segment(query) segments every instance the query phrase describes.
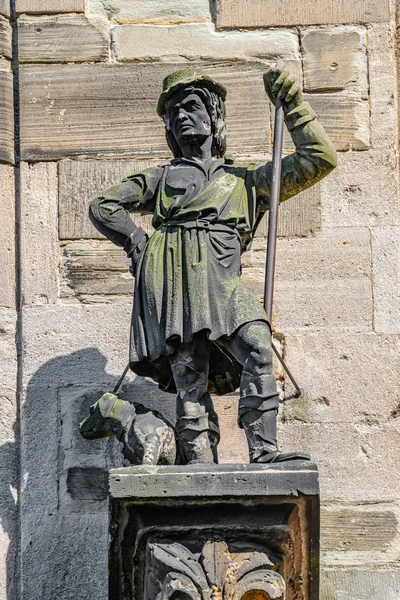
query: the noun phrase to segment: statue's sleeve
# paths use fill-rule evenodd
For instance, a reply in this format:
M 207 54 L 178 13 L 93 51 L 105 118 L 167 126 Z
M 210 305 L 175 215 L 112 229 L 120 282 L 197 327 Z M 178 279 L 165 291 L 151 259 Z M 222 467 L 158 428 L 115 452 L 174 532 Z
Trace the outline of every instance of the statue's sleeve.
M 116 244 L 125 248 L 130 257 L 135 246 L 144 240 L 145 232 L 134 224 L 130 216 L 130 212 L 153 213 L 155 208 L 157 188 L 163 172 L 162 166 L 147 169 L 141 173 L 133 175 L 125 179 L 119 184 L 107 190 L 90 204 L 89 213 L 90 220 L 99 231 Z
M 286 200 L 318 182 L 331 172 L 336 167 L 336 151 L 331 141 L 308 103 L 304 102 L 285 115 L 285 123 L 290 133 L 296 149 L 294 153 L 284 157 L 282 163 L 281 202 Z M 256 167 L 253 172 L 253 181 L 260 204 L 261 211 L 268 209 L 272 172 L 272 162 Z

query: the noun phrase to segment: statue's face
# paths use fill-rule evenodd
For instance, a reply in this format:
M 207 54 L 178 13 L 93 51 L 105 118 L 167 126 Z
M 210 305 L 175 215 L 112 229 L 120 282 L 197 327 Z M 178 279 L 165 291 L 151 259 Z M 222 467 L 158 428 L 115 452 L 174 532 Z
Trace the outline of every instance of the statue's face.
M 201 142 L 206 138 L 210 136 L 212 132 L 210 116 L 202 99 L 196 92 L 190 92 L 183 90 L 173 95 L 166 103 L 166 125 L 173 134 L 178 145 L 192 140 L 197 139 Z

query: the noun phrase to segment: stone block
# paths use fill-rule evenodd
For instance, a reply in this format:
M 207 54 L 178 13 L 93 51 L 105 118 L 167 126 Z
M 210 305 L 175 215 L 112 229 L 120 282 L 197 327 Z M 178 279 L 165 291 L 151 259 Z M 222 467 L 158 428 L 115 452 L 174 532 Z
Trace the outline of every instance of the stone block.
M 58 508 L 58 491 L 59 449 L 58 439 L 59 435 L 59 422 L 56 389 L 52 388 L 49 381 L 41 380 L 40 373 L 31 379 L 24 390 L 21 411 L 21 442 L 20 446 L 21 458 L 21 479 L 24 483 L 21 493 L 21 507 L 22 513 L 30 514 L 55 513 Z
M 134 280 L 129 271 L 130 261 L 122 249 L 107 241 L 85 241 L 83 242 L 74 242 L 64 245 L 61 266 L 61 275 L 62 279 L 61 290 L 61 297 L 102 294 L 113 295 L 133 295 Z
M 400 424 L 396 418 L 400 402 L 400 393 L 397 383 L 397 376 L 400 366 L 400 341 L 397 335 L 388 336 L 371 334 L 329 334 L 325 332 L 285 336 L 285 358 L 304 391 L 303 398 L 285 403 L 282 412 L 282 419 L 302 423 L 323 424 L 326 428 L 352 423 L 355 429 L 364 428 L 371 431 L 371 436 L 380 423 L 386 426 Z M 386 450 L 390 453 L 392 448 L 382 446 L 382 453 Z M 289 382 L 285 393 L 290 391 Z M 337 447 L 336 456 L 342 448 Z M 369 451 L 364 455 L 369 459 Z
M 3 15 L 9 17 L 10 15 L 10 4 L 9 0 L 0 0 L 0 15 Z
M 373 568 L 365 570 L 332 570 L 324 569 L 321 579 L 321 593 L 320 600 L 365 600 L 367 594 L 374 598 L 381 600 L 397 600 L 400 596 L 400 575 L 398 569 L 390 570 L 387 569 L 380 571 Z
M 10 59 L 12 58 L 12 30 L 9 21 L 5 17 L 0 17 L 0 55 Z
M 213 398 L 214 405 L 218 415 L 221 433 L 221 439 L 218 448 L 219 464 L 245 464 L 249 462 L 249 452 L 246 437 L 243 429 L 239 428 L 238 423 L 238 414 L 239 392 L 232 394 Z
M 119 183 L 124 178 L 148 167 L 162 164 L 162 161 L 149 159 L 142 161 L 115 161 L 111 160 L 105 161 L 75 161 L 67 160 L 59 162 L 59 236 L 61 240 L 104 239 L 103 235 L 93 226 L 88 216 L 89 203 L 108 188 Z M 131 216 L 137 224 L 145 228 L 148 233 L 152 232 L 151 222 L 152 216 L 135 214 Z
M 260 28 L 274 26 L 310 25 L 365 23 L 389 21 L 390 15 L 390 8 L 388 0 L 378 3 L 373 0 L 354 0 L 350 2 L 343 0 L 333 3 L 329 0 L 309 2 L 305 4 L 290 0 L 271 0 L 267 2 L 263 0 L 243 0 L 239 3 L 235 0 L 217 0 L 217 26 L 223 28 Z
M 44 513 L 40 515 L 23 514 L 21 526 L 21 563 L 22 589 L 21 600 L 31 600 L 36 597 L 45 600 L 68 600 L 94 597 L 98 600 L 107 600 L 107 581 L 108 577 L 107 554 L 108 521 L 106 514 L 69 515 L 65 516 L 56 513 L 48 514 Z
M 128 361 L 131 303 L 125 304 L 120 303 L 111 305 L 105 304 L 101 306 L 69 305 L 50 305 L 25 308 L 23 316 L 24 324 L 24 367 L 25 385 L 35 376 L 33 383 L 53 387 L 94 383 L 109 385 L 116 384 Z
M 322 183 L 322 217 L 323 223 L 327 228 L 340 227 L 398 225 L 397 173 L 396 156 L 392 151 L 371 151 L 362 153 L 352 152 L 338 155 L 338 167 Z
M 318 117 L 338 151 L 359 150 L 367 150 L 370 146 L 369 111 L 369 104 L 367 100 L 362 98 L 358 93 L 343 91 L 345 92 L 317 94 L 305 94 L 304 98 L 308 101 Z M 288 147 L 292 148 L 292 144 Z
M 21 68 L 21 151 L 24 160 L 54 160 L 70 156 L 114 157 L 127 155 L 131 157 L 150 158 L 170 157 L 164 134 L 164 126 L 155 111 L 163 77 L 178 67 L 165 63 L 156 65 L 88 65 L 26 66 Z M 210 65 L 202 65 L 202 69 L 228 87 L 227 109 L 228 113 L 227 124 L 230 133 L 229 152 L 238 155 L 265 154 L 270 142 L 269 121 L 269 104 L 265 94 L 262 77 L 265 67 L 262 63 L 223 62 Z
M 12 73 L 5 70 L 0 70 L 0 162 L 13 163 L 14 161 L 14 117 L 13 94 L 13 77 Z
M 34 16 L 23 15 L 18 20 L 19 63 L 43 63 L 78 62 L 95 62 L 107 60 L 108 56 L 108 32 L 104 21 L 100 19 L 89 19 L 82 15 Z
M 278 58 L 299 59 L 299 48 L 298 37 L 295 32 L 287 31 L 237 32 L 216 32 L 213 23 L 197 24 L 161 27 L 157 26 L 136 25 L 116 27 L 112 29 L 113 46 L 116 59 L 120 61 L 145 60 L 156 59 L 165 61 L 172 57 L 191 60 L 198 58 L 211 60 L 220 59 L 267 59 L 274 60 Z
M 16 313 L 13 309 L 0 307 L 0 363 L 2 366 L 2 372 L 1 385 L 9 389 L 16 389 L 17 379 L 17 358 L 15 342 L 16 327 L 17 317 Z
M 287 202 L 282 203 L 279 208 L 278 233 L 278 237 L 304 237 L 317 234 L 321 227 L 321 191 L 320 184 L 316 184 L 292 198 Z M 255 239 L 267 237 L 268 231 L 268 212 L 262 219 L 257 229 Z
M 368 50 L 369 72 L 370 100 L 371 144 L 373 148 L 390 149 L 396 152 L 397 144 L 397 112 L 395 98 L 397 93 L 396 56 L 396 38 L 389 23 L 371 24 L 368 29 Z
M 113 22 L 122 23 L 128 23 L 155 24 L 160 25 L 211 21 L 209 0 L 189 0 L 184 3 L 177 2 L 173 0 L 135 0 L 135 3 L 130 0 L 88 0 L 87 5 L 87 12 L 94 14 L 99 14 L 107 18 Z
M 400 227 L 375 227 L 372 231 L 372 256 L 373 272 L 374 294 L 374 329 L 379 333 L 400 333 Z
M 398 449 L 400 442 L 400 428 L 398 424 L 369 425 L 346 423 L 315 423 L 311 424 L 289 421 L 280 427 L 279 440 L 281 448 L 286 451 L 299 450 L 310 453 L 313 461 L 318 465 L 320 475 L 321 499 L 342 499 L 358 501 L 396 501 L 400 492 L 400 483 L 397 476 L 398 466 Z M 293 365 L 288 356 L 288 364 Z
M 277 330 L 284 333 L 299 331 L 321 330 L 352 331 L 370 331 L 372 327 L 372 312 L 371 261 L 370 236 L 368 229 L 347 228 L 328 231 L 316 237 L 278 241 L 277 254 L 275 288 L 274 323 Z M 242 255 L 243 279 L 258 295 L 261 301 L 264 291 L 264 279 L 266 250 L 265 241 L 257 240 L 253 245 L 253 250 Z
M 334 90 L 353 90 L 359 93 L 364 99 L 368 98 L 368 74 L 366 44 L 366 29 L 362 27 L 353 27 L 343 26 L 330 29 L 306 29 L 302 35 L 302 42 L 304 77 L 304 90 L 311 92 Z
M 59 260 L 57 210 L 58 199 L 57 164 L 49 162 L 32 164 L 28 163 L 21 163 L 21 207 L 22 211 L 21 228 L 21 258 L 23 303 L 27 305 L 32 304 L 45 304 L 57 302 L 58 296 L 58 278 Z
M 324 554 L 324 564 L 338 565 L 340 559 L 339 555 L 342 555 L 342 565 L 346 560 L 348 564 L 352 563 L 357 553 L 363 553 L 359 560 L 365 563 L 384 560 L 388 563 L 388 556 L 390 547 L 395 544 L 398 533 L 399 524 L 396 504 L 393 511 L 390 506 L 386 504 L 378 505 L 346 505 L 330 504 L 321 508 L 321 550 Z M 378 555 L 386 552 L 386 556 L 382 557 Z
M 0 207 L 2 218 L 0 229 L 1 234 L 0 239 L 0 271 L 2 274 L 2 285 L 0 289 L 0 306 L 8 308 L 15 307 L 15 285 L 16 281 L 15 268 L 15 214 L 14 175 L 14 169 L 10 166 L 0 164 Z
M 44 14 L 49 13 L 71 13 L 75 12 L 77 13 L 85 11 L 85 0 L 16 0 L 16 13 L 26 13 L 35 14 L 40 13 Z

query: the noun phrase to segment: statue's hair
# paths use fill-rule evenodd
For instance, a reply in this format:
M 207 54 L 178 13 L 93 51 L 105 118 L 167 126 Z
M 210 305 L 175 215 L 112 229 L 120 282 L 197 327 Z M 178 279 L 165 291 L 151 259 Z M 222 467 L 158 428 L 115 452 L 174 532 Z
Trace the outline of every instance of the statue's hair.
M 183 89 L 188 93 L 196 93 L 201 97 L 210 116 L 213 139 L 211 151 L 213 157 L 221 158 L 225 155 L 226 149 L 226 110 L 225 103 L 218 94 L 204 87 L 188 86 Z M 168 145 L 172 152 L 175 158 L 181 158 L 182 152 L 173 134 L 169 128 L 167 115 L 165 113 L 164 120 L 166 131 L 166 138 Z

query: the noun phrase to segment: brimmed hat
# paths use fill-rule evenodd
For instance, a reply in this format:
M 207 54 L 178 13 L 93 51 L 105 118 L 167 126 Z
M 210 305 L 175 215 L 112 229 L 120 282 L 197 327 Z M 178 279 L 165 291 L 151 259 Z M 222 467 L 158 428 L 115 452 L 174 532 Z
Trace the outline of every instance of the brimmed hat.
M 223 85 L 217 82 L 210 77 L 199 70 L 193 69 L 184 69 L 172 73 L 163 80 L 163 90 L 158 101 L 157 110 L 158 115 L 162 117 L 165 112 L 165 104 L 167 99 L 180 88 L 186 87 L 192 84 L 197 84 L 215 92 L 224 100 L 226 99 L 227 91 Z

